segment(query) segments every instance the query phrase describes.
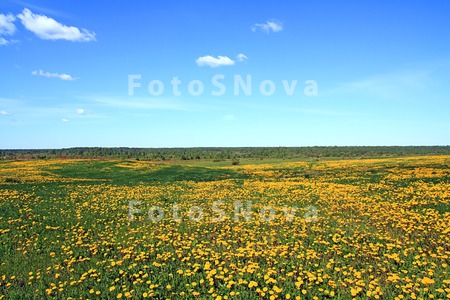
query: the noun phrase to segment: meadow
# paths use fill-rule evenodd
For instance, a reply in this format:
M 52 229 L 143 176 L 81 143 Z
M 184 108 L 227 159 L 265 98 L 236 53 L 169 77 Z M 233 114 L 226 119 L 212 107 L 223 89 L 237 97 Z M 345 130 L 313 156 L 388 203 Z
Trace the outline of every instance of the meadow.
M 161 162 L 109 159 L 55 159 L 27 161 L 0 160 L 0 299 L 247 299 L 450 299 L 450 155 L 391 158 L 334 160 L 274 160 L 242 161 L 238 166 L 223 162 L 203 161 Z M 251 204 L 251 217 L 236 209 L 236 203 Z M 154 207 L 162 208 L 160 213 L 148 215 Z

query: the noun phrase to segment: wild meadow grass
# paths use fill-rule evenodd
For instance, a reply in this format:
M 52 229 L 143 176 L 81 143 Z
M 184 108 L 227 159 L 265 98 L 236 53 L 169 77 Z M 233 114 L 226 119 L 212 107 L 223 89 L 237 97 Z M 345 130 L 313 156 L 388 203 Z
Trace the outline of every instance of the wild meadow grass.
M 424 156 L 399 158 L 305 162 L 283 161 L 232 166 L 210 163 L 183 164 L 109 160 L 0 161 L 0 299 L 140 299 L 145 298 L 180 299 L 450 299 L 450 156 Z M 252 219 L 245 221 L 245 214 L 236 214 L 235 203 L 251 203 Z M 158 222 L 151 221 L 147 213 L 157 206 L 165 213 Z M 130 200 L 139 203 L 130 218 Z M 295 208 L 295 214 L 286 219 L 286 210 Z M 181 221 L 173 217 L 175 205 Z M 219 207 L 224 217 L 217 221 Z M 193 206 L 196 214 L 188 214 Z M 311 219 L 311 207 L 316 214 Z M 268 221 L 271 212 L 275 218 Z

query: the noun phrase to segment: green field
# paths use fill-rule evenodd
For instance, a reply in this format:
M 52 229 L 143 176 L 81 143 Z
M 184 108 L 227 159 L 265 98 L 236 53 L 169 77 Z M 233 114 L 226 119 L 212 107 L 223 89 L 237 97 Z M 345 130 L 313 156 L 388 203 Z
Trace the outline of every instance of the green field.
M 229 161 L 202 160 L 198 161 L 158 162 L 137 160 L 61 159 L 22 161 L 0 160 L 0 299 L 140 299 L 145 298 L 180 299 L 450 299 L 450 230 L 450 155 L 349 160 L 281 159 L 240 159 L 238 165 L 231 165 Z M 247 221 L 239 206 L 246 208 L 251 203 L 251 215 Z

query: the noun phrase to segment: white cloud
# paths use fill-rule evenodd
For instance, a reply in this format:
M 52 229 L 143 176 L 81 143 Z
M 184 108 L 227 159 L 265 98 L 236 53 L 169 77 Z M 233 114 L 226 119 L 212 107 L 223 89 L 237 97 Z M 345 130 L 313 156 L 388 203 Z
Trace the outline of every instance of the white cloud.
M 1 112 L 0 110 L 0 115 L 4 116 L 8 116 L 12 114 L 6 111 L 2 110 Z
M 237 59 L 239 62 L 243 62 L 247 60 L 247 56 L 241 53 L 237 55 Z
M 233 121 L 235 118 L 236 117 L 232 114 L 228 114 L 230 115 L 225 115 L 223 118 L 223 120 L 228 121 Z
M 0 35 L 12 35 L 15 33 L 16 29 L 14 22 L 16 19 L 13 15 L 9 14 L 8 15 L 0 14 Z
M 61 121 L 66 123 L 70 121 L 69 120 L 65 118 L 64 117 Z
M 0 46 L 6 45 L 10 43 L 9 41 L 3 38 L 0 38 Z
M 266 33 L 275 32 L 279 32 L 283 30 L 283 24 L 280 22 L 276 20 L 272 19 L 272 20 L 267 21 L 264 23 L 259 24 L 259 23 L 254 24 L 253 28 L 252 26 L 252 31 L 260 30 Z
M 0 46 L 5 46 L 11 44 L 19 42 L 17 41 L 19 40 L 11 39 L 13 40 L 8 40 L 4 38 L 0 37 Z
M 58 78 L 62 80 L 66 80 L 70 81 L 75 80 L 77 79 L 68 74 L 62 74 L 56 73 L 44 72 L 43 70 L 35 71 L 37 70 L 30 72 L 33 74 L 31 75 L 36 75 L 45 77 L 54 78 Z
M 23 12 L 17 16 L 21 21 L 25 28 L 32 32 L 36 34 L 39 38 L 49 40 L 58 40 L 60 39 L 77 42 L 82 42 L 95 41 L 95 32 L 88 31 L 87 29 L 80 29 L 76 27 L 72 26 L 68 26 L 60 23 L 55 20 L 44 15 L 34 14 L 28 8 L 24 8 Z
M 226 56 L 218 56 L 217 58 L 207 55 L 208 56 L 199 57 L 196 61 L 197 65 L 200 66 L 209 66 L 214 68 L 215 67 L 221 66 L 234 65 L 235 63 L 233 60 Z
M 77 114 L 81 115 L 85 115 L 86 113 L 86 111 L 85 110 L 81 108 L 77 108 L 76 111 Z

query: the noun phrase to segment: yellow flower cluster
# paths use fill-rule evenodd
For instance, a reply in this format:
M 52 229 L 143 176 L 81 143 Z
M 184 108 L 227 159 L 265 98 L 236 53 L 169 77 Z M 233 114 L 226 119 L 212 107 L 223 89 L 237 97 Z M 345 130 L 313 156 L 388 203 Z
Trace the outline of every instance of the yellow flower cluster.
M 134 161 L 106 161 L 62 160 L 11 162 L 0 162 L 0 299 L 46 298 L 67 299 L 137 299 L 145 298 L 166 299 L 186 298 L 231 299 L 325 299 L 337 297 L 341 299 L 450 299 L 450 234 L 448 220 L 450 220 L 450 156 L 445 156 L 306 162 L 293 162 L 223 167 L 183 166 L 187 171 L 235 173 L 232 177 L 185 179 L 171 177 L 174 165 Z M 244 203 L 251 200 L 253 219 L 234 218 L 234 200 Z M 161 207 L 166 215 L 158 222 L 150 221 L 147 212 L 153 206 Z M 189 209 L 195 206 L 202 207 L 205 217 L 195 222 L 189 219 Z M 258 217 L 261 208 L 269 206 L 275 211 L 274 220 L 266 221 Z M 226 216 L 218 222 L 212 208 L 214 201 L 220 201 Z M 132 221 L 128 217 L 130 201 L 141 201 Z M 317 218 L 307 218 L 308 207 L 317 208 Z M 285 218 L 285 207 L 292 208 L 293 219 Z M 174 203 L 178 205 L 179 221 L 172 216 Z

